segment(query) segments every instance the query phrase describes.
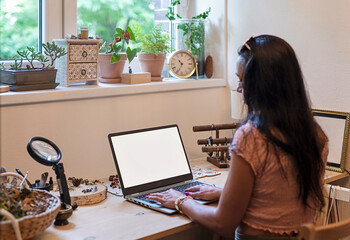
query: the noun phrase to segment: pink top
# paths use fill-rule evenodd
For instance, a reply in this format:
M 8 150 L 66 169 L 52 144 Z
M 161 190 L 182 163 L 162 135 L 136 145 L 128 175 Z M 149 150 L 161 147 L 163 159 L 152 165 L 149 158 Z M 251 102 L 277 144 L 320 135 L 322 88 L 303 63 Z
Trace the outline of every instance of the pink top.
M 279 234 L 289 234 L 298 232 L 301 224 L 309 222 L 315 222 L 316 218 L 316 209 L 312 209 L 308 207 L 304 208 L 302 200 L 297 198 L 299 191 L 296 176 L 296 171 L 289 156 L 277 147 L 277 152 L 274 152 L 272 144 L 267 142 L 265 137 L 257 128 L 253 123 L 249 121 L 237 130 L 234 137 L 231 150 L 248 162 L 255 176 L 255 180 L 252 195 L 242 222 L 255 229 L 267 231 Z M 322 158 L 326 164 L 328 152 L 328 139 L 319 127 L 319 135 L 324 141 L 324 145 L 322 153 Z M 281 174 L 280 165 L 277 161 L 277 153 L 281 163 L 285 172 L 286 178 Z M 267 144 L 269 145 L 269 155 L 266 159 L 266 150 Z M 323 175 L 321 180 L 323 185 Z

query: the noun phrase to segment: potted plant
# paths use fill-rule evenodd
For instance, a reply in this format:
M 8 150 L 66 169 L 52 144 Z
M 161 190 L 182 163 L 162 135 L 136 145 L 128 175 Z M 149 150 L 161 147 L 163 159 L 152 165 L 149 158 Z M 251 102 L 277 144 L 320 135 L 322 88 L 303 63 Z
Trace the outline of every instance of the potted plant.
M 150 33 L 144 33 L 143 29 L 139 24 L 135 24 L 134 27 L 136 36 L 140 43 L 141 47 L 141 52 L 138 53 L 138 58 L 141 69 L 141 71 L 146 72 L 151 72 L 151 81 L 162 81 L 163 77 L 161 75 L 166 57 L 166 55 L 171 49 L 169 45 L 170 43 L 170 36 L 169 32 L 162 32 L 162 25 L 160 24 L 154 26 Z
M 173 22 L 174 32 L 173 30 L 174 48 L 177 50 L 182 50 L 180 49 L 189 50 L 195 56 L 198 63 L 198 75 L 200 76 L 204 75 L 205 67 L 205 53 L 204 49 L 205 33 L 205 25 L 204 27 L 205 19 L 210 15 L 211 7 L 202 13 L 195 16 L 190 19 L 184 19 L 178 14 L 174 12 L 173 8 L 181 4 L 180 0 L 177 0 L 172 2 L 168 9 L 166 16 L 169 20 Z M 196 75 L 196 73 L 193 74 Z
M 1 65 L 0 78 L 0 82 L 4 84 L 8 84 L 10 86 L 10 90 L 15 91 L 37 90 L 48 89 L 54 89 L 59 84 L 55 82 L 56 80 L 56 75 L 57 71 L 54 67 L 55 60 L 67 54 L 67 52 L 62 48 L 57 46 L 54 42 L 52 43 L 47 42 L 43 44 L 44 54 L 35 51 L 35 47 L 27 47 L 27 49 L 22 51 L 16 51 L 20 58 L 16 58 L 13 64 L 10 64 L 10 68 L 8 69 Z M 35 60 L 41 63 L 41 67 L 37 69 L 34 65 Z M 28 64 L 22 69 L 23 59 L 27 60 Z
M 129 62 L 129 72 L 132 72 L 130 65 L 131 62 L 135 57 L 137 53 L 137 48 L 133 49 L 129 47 L 130 40 L 135 42 L 135 37 L 133 32 L 131 28 L 127 27 L 126 31 L 120 28 L 115 28 L 114 41 L 108 45 L 104 42 L 100 45 L 99 64 L 100 75 L 99 81 L 105 83 L 117 83 L 121 82 L 121 75 L 123 71 L 127 58 Z M 120 53 L 123 48 L 124 43 L 127 45 L 126 53 Z

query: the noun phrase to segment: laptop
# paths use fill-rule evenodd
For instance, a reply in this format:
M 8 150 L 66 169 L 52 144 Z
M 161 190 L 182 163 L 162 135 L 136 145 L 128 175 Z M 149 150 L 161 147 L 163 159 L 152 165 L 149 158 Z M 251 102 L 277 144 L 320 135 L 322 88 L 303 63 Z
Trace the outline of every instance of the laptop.
M 158 202 L 146 199 L 146 195 L 155 192 L 161 192 L 171 188 L 184 192 L 188 187 L 206 183 L 198 180 L 194 180 L 190 166 L 177 125 L 167 125 L 158 127 L 128 131 L 108 134 L 109 141 L 119 177 L 122 192 L 125 199 L 129 201 L 154 210 L 168 214 L 172 214 L 178 211 L 164 207 Z M 196 200 L 202 204 L 206 204 L 211 201 Z

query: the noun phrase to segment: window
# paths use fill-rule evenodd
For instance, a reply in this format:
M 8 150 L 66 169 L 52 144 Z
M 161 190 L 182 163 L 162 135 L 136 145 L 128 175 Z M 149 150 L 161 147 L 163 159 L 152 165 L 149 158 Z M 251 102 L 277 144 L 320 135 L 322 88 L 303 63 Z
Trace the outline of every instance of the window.
M 110 43 L 113 39 L 113 34 L 116 27 L 124 28 L 134 22 L 139 22 L 146 31 L 154 26 L 154 0 L 132 0 L 126 1 L 104 0 L 74 0 L 51 1 L 44 1 L 44 5 L 42 8 L 42 0 L 1 0 L 0 23 L 0 60 L 14 59 L 17 55 L 17 50 L 24 50 L 28 46 L 32 46 L 41 51 L 41 41 L 45 42 L 57 38 L 63 38 L 65 34 L 75 34 L 77 29 L 71 26 L 81 27 L 85 26 L 89 28 L 89 35 L 94 36 L 98 35 L 103 39 Z M 41 24 L 41 14 L 43 11 L 43 24 Z M 70 12 L 75 8 L 75 13 Z M 77 22 L 72 25 L 72 21 Z
M 0 5 L 1 9 L 0 14 L 0 60 L 14 59 L 14 58 L 18 57 L 17 50 L 25 50 L 27 46 L 34 47 L 37 49 L 41 49 L 41 32 L 41 24 L 39 11 L 41 7 L 41 0 L 1 0 Z
M 115 28 L 118 27 L 125 29 L 134 22 L 140 23 L 144 29 L 146 31 L 152 28 L 154 24 L 154 11 L 153 0 L 132 0 L 126 1 L 104 0 L 97 1 L 95 0 L 77 0 L 77 27 L 89 27 L 89 36 L 94 36 L 98 35 L 107 42 L 112 42 L 114 38 L 113 36 Z

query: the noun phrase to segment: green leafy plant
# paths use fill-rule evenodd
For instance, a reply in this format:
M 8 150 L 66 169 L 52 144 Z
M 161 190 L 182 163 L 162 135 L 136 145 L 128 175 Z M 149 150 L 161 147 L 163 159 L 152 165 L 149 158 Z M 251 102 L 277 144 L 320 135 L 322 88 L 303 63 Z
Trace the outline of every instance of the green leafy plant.
M 204 20 L 209 16 L 212 8 L 208 8 L 207 10 L 193 17 L 192 16 L 192 20 L 197 20 L 199 21 L 193 21 L 189 20 L 189 21 L 184 20 L 177 24 L 177 29 L 182 31 L 182 34 L 184 38 L 184 43 L 186 46 L 196 58 L 198 62 L 199 68 L 199 74 L 204 71 L 204 63 L 201 63 L 201 61 L 204 57 L 204 39 L 205 35 L 204 22 L 199 20 Z M 180 0 L 177 0 L 172 2 L 168 8 L 167 14 L 165 16 L 171 21 L 178 19 L 183 19 L 180 15 L 174 13 L 174 6 L 181 4 Z
M 15 70 L 17 70 L 21 68 L 23 60 L 22 57 L 19 61 L 16 57 L 14 60 L 14 63 L 12 64 L 10 64 L 10 69 Z
M 57 46 L 54 42 L 52 43 L 47 42 L 46 45 L 44 42 L 43 46 L 44 50 L 44 54 L 40 53 L 41 52 L 36 52 L 34 47 L 27 47 L 27 49 L 22 51 L 17 51 L 18 54 L 21 58 L 21 62 L 24 58 L 25 59 L 29 62 L 30 66 L 26 68 L 30 68 L 35 69 L 33 62 L 36 60 L 40 62 L 42 66 L 43 67 L 40 68 L 45 69 L 49 67 L 53 67 L 56 59 L 61 57 L 67 54 L 67 53 L 64 48 L 60 47 Z M 49 64 L 46 63 L 50 60 L 46 57 L 48 56 L 52 62 Z
M 183 31 L 183 36 L 185 36 L 185 43 L 187 47 L 191 50 L 192 54 L 193 54 L 198 58 L 203 47 L 205 32 L 204 27 L 204 23 L 189 22 L 187 23 L 182 23 L 177 25 L 177 29 L 179 29 Z M 168 8 L 168 12 L 166 15 L 167 17 L 170 21 L 175 20 L 174 12 L 173 11 L 173 7 L 179 4 L 180 4 L 180 0 L 179 0 L 172 2 L 171 7 Z M 192 17 L 192 19 L 204 20 L 209 16 L 211 9 L 212 8 L 208 8 L 205 12 L 201 13 L 196 16 Z M 182 17 L 178 15 L 177 14 L 178 19 L 182 19 Z
M 37 60 L 41 54 L 40 52 L 36 52 L 34 47 L 28 47 L 27 45 L 27 49 L 22 51 L 17 51 L 18 55 L 22 58 L 27 60 L 29 63 L 31 67 L 31 68 L 35 68 L 33 64 L 34 60 Z
M 187 37 L 184 40 L 185 45 L 186 43 L 187 48 L 191 50 L 192 54 L 196 56 L 198 58 L 200 55 L 204 46 L 203 44 L 204 42 L 205 34 L 204 23 L 202 22 L 193 22 L 189 23 L 183 23 L 178 25 L 177 28 L 183 31 L 183 35 Z
M 130 64 L 135 57 L 137 53 L 137 49 L 136 48 L 132 49 L 129 45 L 130 41 L 136 42 L 135 36 L 131 28 L 129 27 L 128 26 L 126 30 L 119 28 L 115 29 L 114 37 L 115 39 L 107 46 L 106 42 L 103 42 L 100 46 L 100 52 L 105 51 L 105 53 L 112 53 L 111 63 L 115 63 L 121 60 L 121 55 L 119 54 L 123 48 L 123 44 L 127 44 L 126 54 Z
M 55 42 L 49 43 L 48 41 L 45 45 L 45 43 L 42 45 L 45 51 L 44 50 L 45 55 L 49 57 L 51 61 L 51 62 L 50 66 L 54 66 L 54 64 L 55 60 L 67 54 L 67 53 L 64 48 L 57 46 Z M 45 60 L 45 58 L 42 58 L 42 60 Z M 46 59 L 45 63 L 47 61 Z M 39 59 L 38 60 L 41 62 Z
M 144 33 L 144 32 L 140 24 L 136 23 L 133 26 L 136 35 L 142 52 L 154 54 L 158 56 L 161 53 L 167 53 L 171 51 L 171 47 L 169 46 L 170 36 L 169 32 L 162 32 L 162 24 L 159 24 L 153 27 L 150 33 Z
M 174 7 L 182 2 L 179 1 L 181 0 L 174 0 L 174 2 L 173 0 L 168 8 L 168 11 L 166 15 L 165 16 L 171 21 L 176 19 L 177 16 L 178 19 L 182 19 L 183 18 L 179 15 L 177 13 L 175 17 L 175 14 L 173 10 L 173 6 Z

